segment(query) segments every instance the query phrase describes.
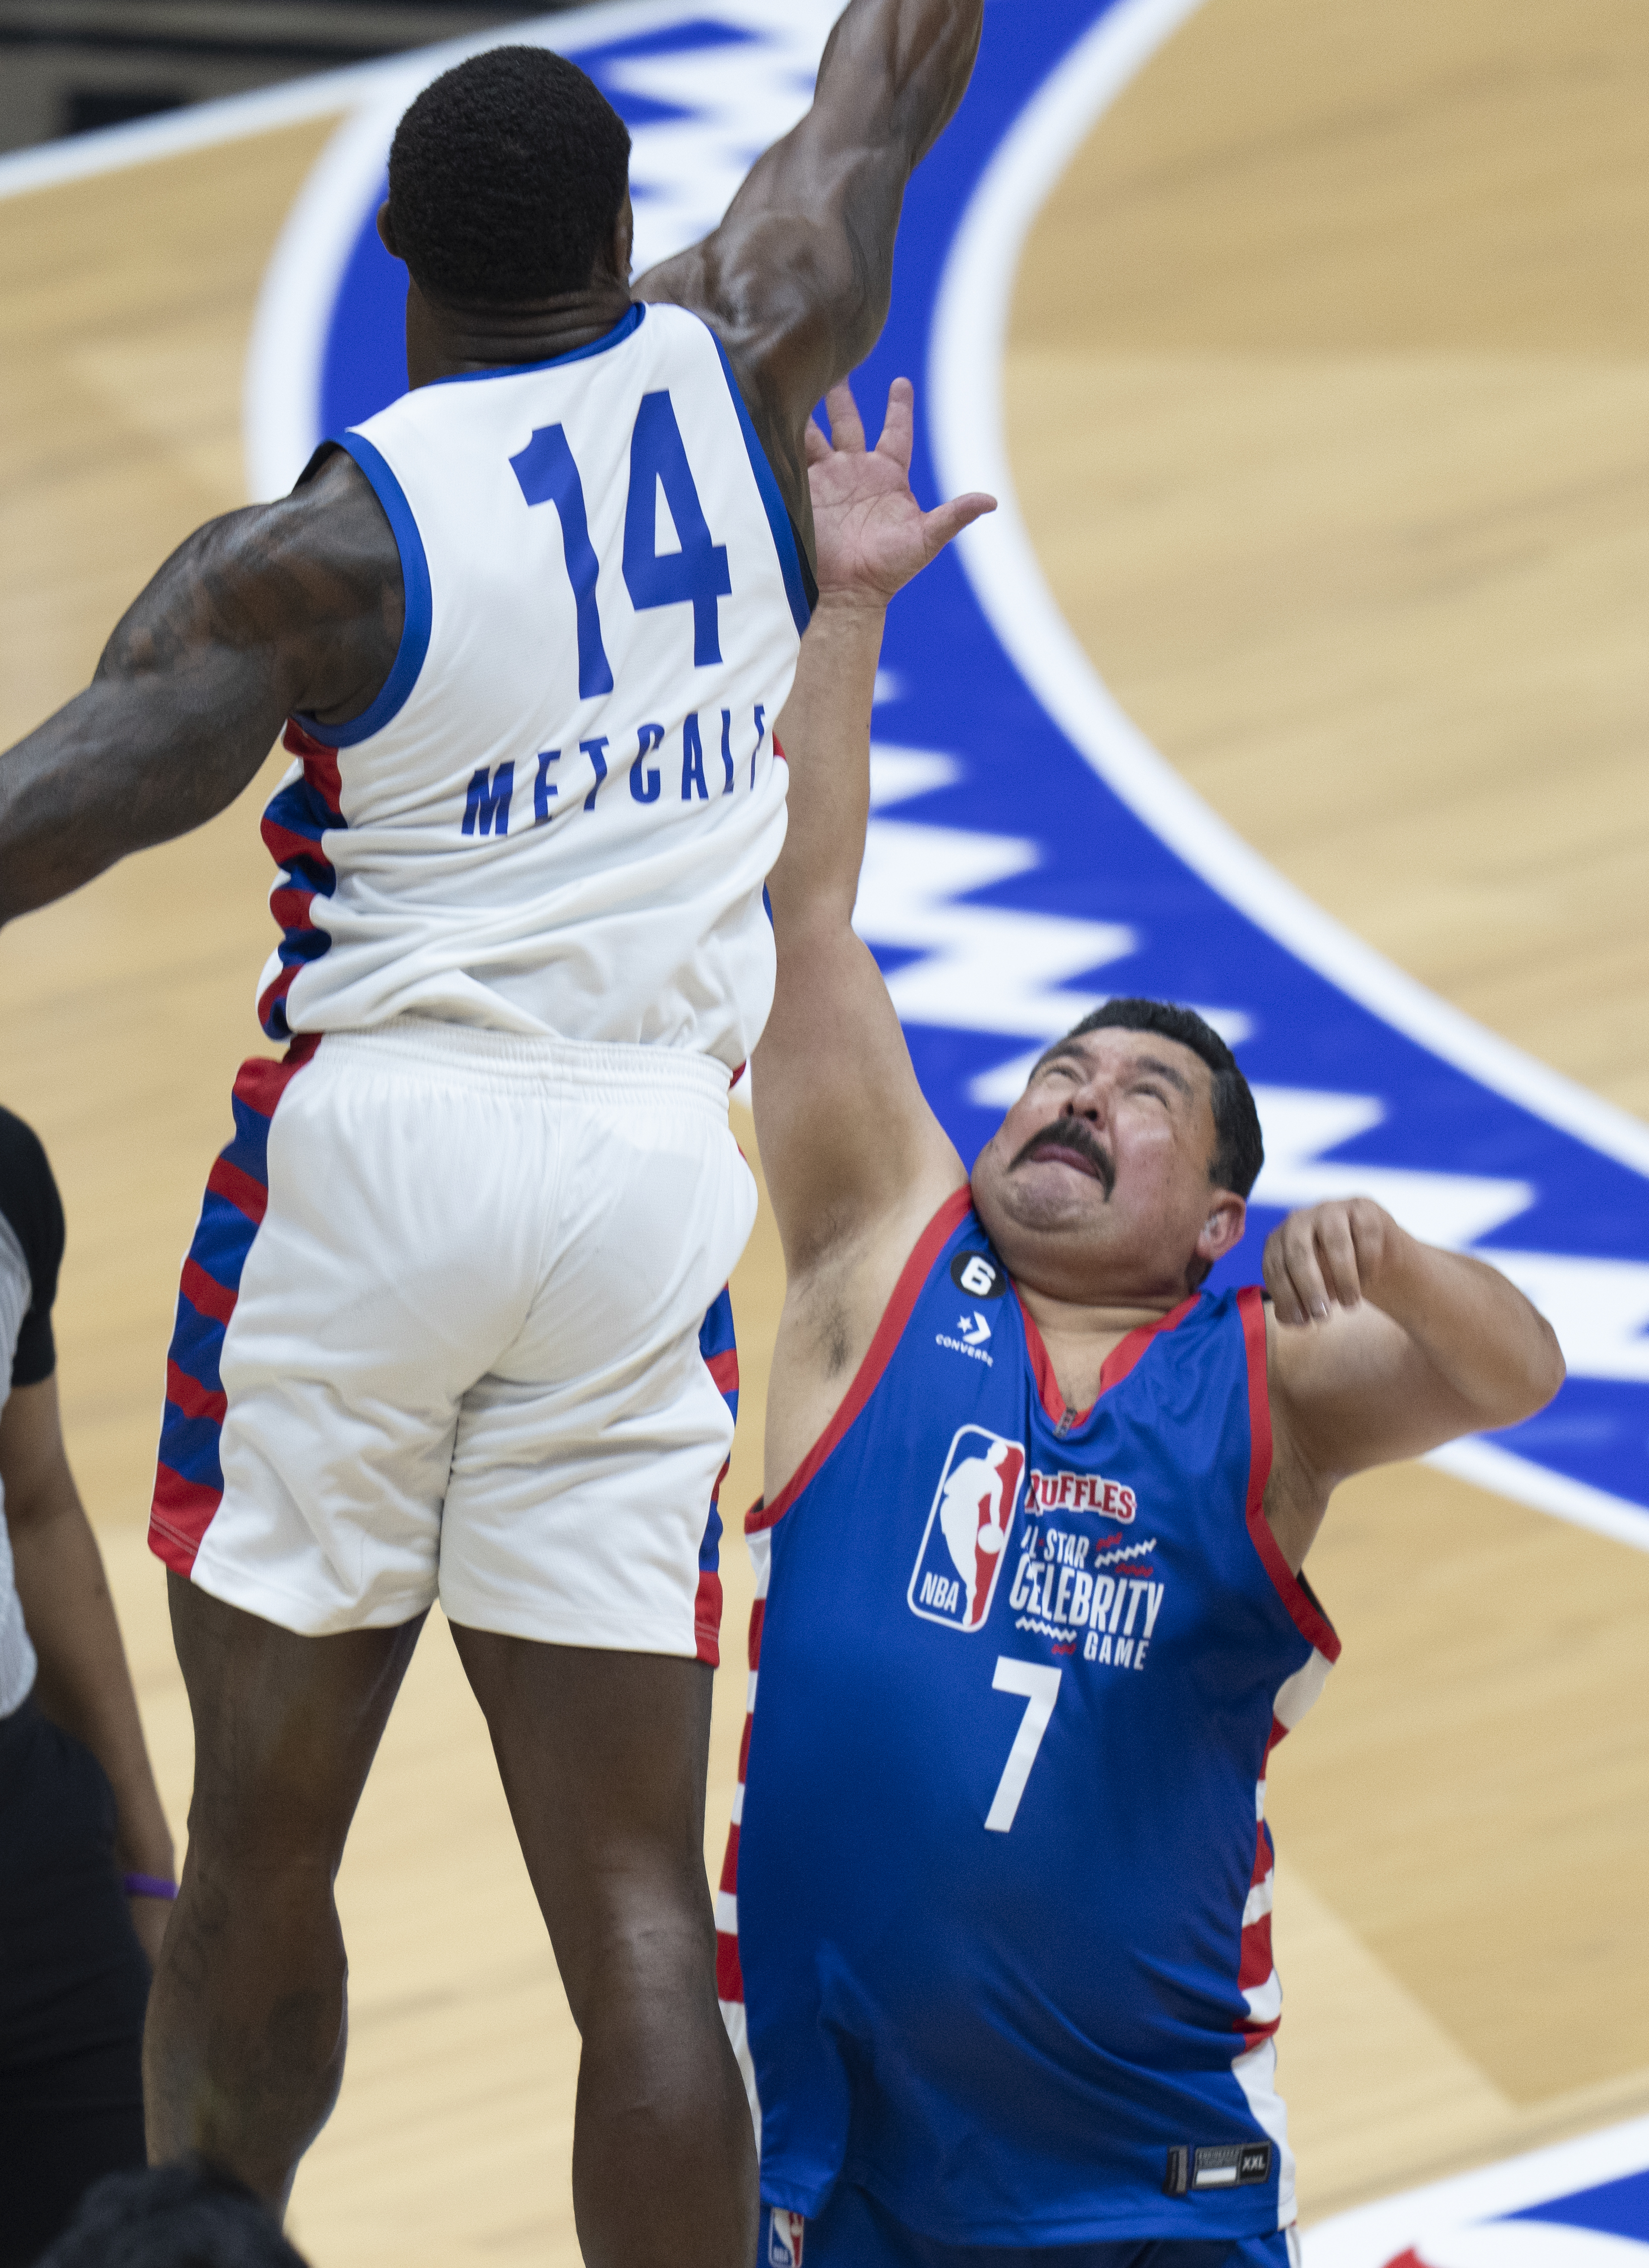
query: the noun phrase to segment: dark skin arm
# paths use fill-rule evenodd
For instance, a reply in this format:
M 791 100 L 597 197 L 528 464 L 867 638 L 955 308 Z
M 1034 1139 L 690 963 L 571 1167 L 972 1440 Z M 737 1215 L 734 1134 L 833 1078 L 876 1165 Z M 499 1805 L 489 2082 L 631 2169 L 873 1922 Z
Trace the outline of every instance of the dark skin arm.
M 653 269 L 636 285 L 636 298 L 676 303 L 703 316 L 723 340 L 790 511 L 812 549 L 806 429 L 813 408 L 870 352 L 887 315 L 897 225 L 907 180 L 957 108 L 968 82 L 980 39 L 983 0 L 853 0 L 834 27 L 821 63 L 813 107 L 793 129 L 757 160 L 717 230 L 696 246 Z
M 288 498 L 211 521 L 179 547 L 116 627 L 88 688 L 0 759 L 0 923 L 64 895 L 131 851 L 187 832 L 222 810 L 250 781 L 294 710 L 338 723 L 365 709 L 393 666 L 403 615 L 398 554 L 392 530 L 368 482 L 347 456 L 336 452 Z

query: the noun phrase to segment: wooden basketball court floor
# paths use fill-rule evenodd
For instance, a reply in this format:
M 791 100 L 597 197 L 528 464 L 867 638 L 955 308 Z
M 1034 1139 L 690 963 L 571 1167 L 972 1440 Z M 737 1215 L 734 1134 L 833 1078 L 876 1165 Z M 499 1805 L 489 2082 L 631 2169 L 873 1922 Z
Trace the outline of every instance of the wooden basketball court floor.
M 1007 375 L 1014 475 L 1058 600 L 1122 703 L 1198 792 L 1295 882 L 1447 999 L 1623 1107 L 1649 1114 L 1649 181 L 1640 137 L 1649 95 L 1649 12 L 1632 0 L 1209 0 L 1102 121 L 1042 214 L 1020 270 Z M 1283 2062 L 1307 2222 L 1369 2194 L 1649 2107 L 1649 1557 L 1412 1467 L 1346 1489 L 1311 1564 L 1346 1643 L 1329 1694 L 1274 1771 Z M 271 772 L 217 822 L 0 938 L 0 1093 L 48 1141 L 70 1220 L 59 1336 L 68 1439 L 116 1588 L 162 1785 L 181 1838 L 189 1776 L 188 1723 L 143 1527 L 175 1278 L 239 1057 L 258 1047 L 251 994 L 269 934 L 256 814 Z M 113 620 L 161 556 L 199 520 L 242 501 L 239 402 L 254 298 L 281 221 L 331 128 L 321 121 L 34 193 L 0 210 L 0 746 L 84 682 Z M 364 1803 L 339 1889 L 353 1961 L 352 2043 L 342 2104 L 299 2179 L 291 2226 L 320 2268 L 577 2260 L 567 2179 L 577 2042 L 514 1849 L 481 1725 L 438 1615 L 425 1635 Z M 754 1496 L 780 1260 L 766 1211 L 735 1281 L 745 1390 L 728 1507 Z M 748 1576 L 733 1540 L 706 1839 L 718 1852 L 734 1771 Z

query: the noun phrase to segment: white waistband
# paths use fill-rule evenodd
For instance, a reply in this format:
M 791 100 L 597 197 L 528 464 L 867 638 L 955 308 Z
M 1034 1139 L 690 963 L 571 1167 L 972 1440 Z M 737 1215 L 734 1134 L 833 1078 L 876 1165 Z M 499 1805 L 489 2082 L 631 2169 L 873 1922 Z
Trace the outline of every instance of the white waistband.
M 406 1067 L 445 1085 L 573 1095 L 590 1101 L 671 1100 L 703 1102 L 725 1116 L 731 1074 L 720 1060 L 694 1051 L 659 1045 L 585 1042 L 405 1016 L 371 1029 L 327 1032 L 315 1060 L 337 1069 L 351 1064 L 362 1068 Z

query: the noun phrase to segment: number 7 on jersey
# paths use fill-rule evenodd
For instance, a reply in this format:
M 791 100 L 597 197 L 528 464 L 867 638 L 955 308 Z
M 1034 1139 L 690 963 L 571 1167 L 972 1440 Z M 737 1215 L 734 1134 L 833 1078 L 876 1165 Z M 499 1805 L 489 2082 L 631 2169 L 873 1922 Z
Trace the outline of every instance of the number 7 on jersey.
M 1005 1833 L 1011 1829 L 1034 1760 L 1051 1718 L 1063 1674 L 1060 1668 L 1000 1656 L 994 1666 L 993 1690 L 1026 1696 L 1027 1705 L 984 1822 L 987 1830 Z

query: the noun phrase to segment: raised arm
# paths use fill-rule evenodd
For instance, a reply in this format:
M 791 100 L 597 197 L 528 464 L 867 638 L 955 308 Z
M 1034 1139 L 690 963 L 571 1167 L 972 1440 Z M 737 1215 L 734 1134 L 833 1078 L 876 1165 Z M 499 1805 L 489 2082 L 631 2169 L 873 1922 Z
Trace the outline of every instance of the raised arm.
M 929 1212 L 966 1178 L 959 1158 L 923 1098 L 882 975 L 850 925 L 867 832 L 871 708 L 887 600 L 992 500 L 969 495 L 924 515 L 909 490 L 913 391 L 896 380 L 879 447 L 869 453 L 850 389 L 843 384 L 829 394 L 832 441 L 810 428 L 811 482 L 819 534 L 821 600 L 803 644 L 794 688 L 777 728 L 790 766 L 788 832 L 769 883 L 779 964 L 774 1008 L 752 1063 L 756 1130 L 792 1285 L 843 1249 L 871 1241 L 901 1211 Z
M 705 316 L 725 344 L 792 510 L 806 525 L 807 490 L 803 432 L 813 406 L 870 352 L 888 312 L 895 232 L 908 178 L 951 118 L 966 89 L 979 42 L 983 0 L 850 0 L 825 46 L 811 110 L 755 164 L 718 228 L 697 246 L 654 269 L 637 285 L 637 298 L 674 301 Z
M 199 529 L 171 556 L 116 627 L 89 687 L 0 758 L 0 923 L 64 895 L 129 852 L 188 831 L 224 808 L 252 778 L 290 714 L 298 710 L 335 721 L 363 711 L 389 673 L 400 637 L 403 598 L 394 535 L 369 484 L 347 456 L 335 455 L 289 499 L 230 515 Z
M 1263 1265 L 1273 1301 L 1269 1365 L 1275 1450 L 1267 1513 L 1285 1557 L 1298 1569 L 1314 1537 L 1333 1485 L 1354 1472 L 1424 1453 L 1464 1434 L 1515 1425 L 1546 1404 L 1564 1381 L 1564 1365 L 1552 1327 L 1508 1280 L 1483 1262 L 1420 1243 L 1371 1199 L 1351 1197 L 1292 1214 L 1268 1240 Z

